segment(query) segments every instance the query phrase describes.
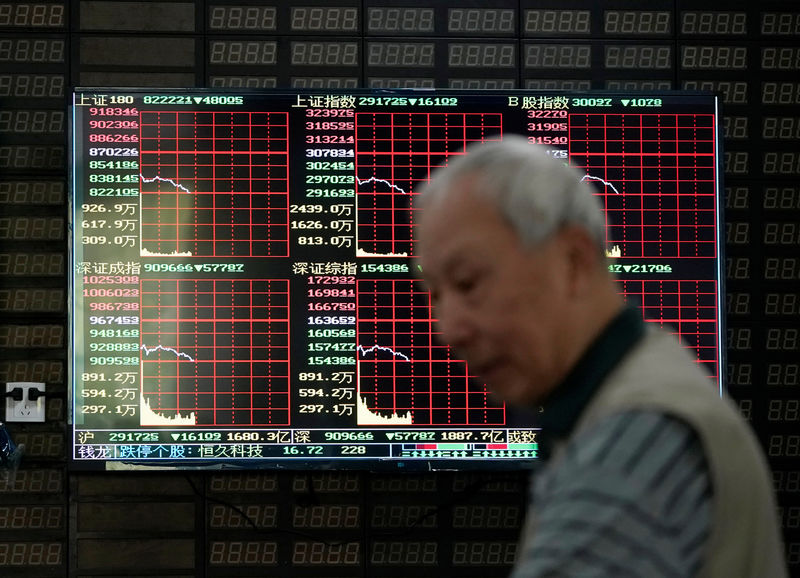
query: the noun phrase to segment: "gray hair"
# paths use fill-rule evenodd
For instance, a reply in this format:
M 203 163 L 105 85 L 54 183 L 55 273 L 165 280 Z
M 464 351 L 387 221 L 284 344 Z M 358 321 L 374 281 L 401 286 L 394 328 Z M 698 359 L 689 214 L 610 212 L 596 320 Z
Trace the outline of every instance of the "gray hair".
M 545 240 L 565 224 L 577 225 L 587 230 L 604 254 L 606 250 L 606 225 L 602 204 L 578 171 L 550 155 L 543 146 L 531 144 L 522 136 L 508 135 L 501 141 L 486 143 L 473 143 L 465 149 L 466 154 L 453 158 L 448 164 L 433 171 L 429 182 L 417 191 L 416 205 L 422 207 L 461 180 L 467 180 L 471 191 L 492 202 L 517 233 L 524 245 L 533 246 Z

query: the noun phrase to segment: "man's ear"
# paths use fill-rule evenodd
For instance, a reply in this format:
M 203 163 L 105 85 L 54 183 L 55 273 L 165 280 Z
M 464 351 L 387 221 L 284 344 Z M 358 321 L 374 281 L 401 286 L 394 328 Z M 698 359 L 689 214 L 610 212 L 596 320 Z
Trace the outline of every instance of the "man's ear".
M 591 235 L 585 228 L 574 225 L 565 225 L 559 233 L 562 237 L 570 281 L 570 288 L 576 295 L 589 291 L 593 291 L 595 287 L 592 281 L 598 273 L 598 269 L 601 265 L 600 261 L 602 256 L 598 250 L 596 242 Z

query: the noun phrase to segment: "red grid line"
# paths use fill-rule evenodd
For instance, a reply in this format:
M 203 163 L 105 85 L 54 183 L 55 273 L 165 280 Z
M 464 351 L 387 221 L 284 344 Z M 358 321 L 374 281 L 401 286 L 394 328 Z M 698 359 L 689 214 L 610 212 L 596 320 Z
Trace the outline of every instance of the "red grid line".
M 606 211 L 608 247 L 621 249 L 621 258 L 715 258 L 717 254 L 716 188 L 717 184 L 714 115 L 637 113 L 614 114 L 569 114 L 569 154 L 572 164 L 584 170 L 594 186 L 600 189 Z
M 166 426 L 175 418 L 195 415 L 195 425 L 237 427 L 285 425 L 290 424 L 289 311 L 289 280 L 263 279 L 145 279 L 140 282 L 142 398 L 156 415 L 162 417 Z
M 491 399 L 486 386 L 473 381 L 463 360 L 452 357 L 450 348 L 439 341 L 428 292 L 416 290 L 412 280 L 380 280 L 358 279 L 358 317 L 357 334 L 359 374 L 359 395 L 373 413 L 384 418 L 411 413 L 413 425 L 501 425 L 505 423 L 505 410 L 503 404 Z M 409 311 L 408 315 L 396 315 L 401 311 Z
M 418 184 L 426 181 L 432 169 L 441 164 L 446 164 L 450 156 L 462 154 L 463 148 L 471 142 L 483 142 L 502 139 L 502 115 L 497 113 L 356 113 L 356 147 L 357 247 L 362 255 L 377 256 L 413 255 L 413 228 L 415 219 L 411 199 Z
M 714 379 L 719 376 L 718 296 L 719 286 L 715 280 L 621 280 L 618 285 L 625 299 L 641 307 L 643 317 L 646 321 L 659 324 L 681 340 L 684 345 L 693 352 L 696 362 L 704 365 Z
M 288 112 L 215 112 L 145 111 L 140 113 L 141 245 L 143 255 L 195 257 L 229 257 L 233 256 L 286 257 L 289 252 L 289 183 Z

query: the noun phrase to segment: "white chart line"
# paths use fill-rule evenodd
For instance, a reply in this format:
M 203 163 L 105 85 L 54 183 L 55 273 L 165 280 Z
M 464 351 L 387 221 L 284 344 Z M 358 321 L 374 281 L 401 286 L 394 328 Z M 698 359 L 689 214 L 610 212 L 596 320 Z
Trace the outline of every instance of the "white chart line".
M 151 183 L 155 181 L 167 182 L 171 184 L 177 188 L 187 193 L 191 193 L 191 191 L 180 184 L 170 179 L 159 177 L 161 176 L 155 176 L 151 178 L 146 178 L 144 175 L 140 174 L 142 181 L 146 183 Z
M 160 350 L 169 352 L 174 354 L 179 357 L 183 357 L 191 361 L 196 361 L 192 357 L 187 354 L 180 352 L 173 348 L 165 347 L 160 344 L 154 347 L 150 348 L 143 344 L 140 348 L 148 355 L 156 351 Z
M 581 181 L 588 180 L 592 180 L 601 182 L 605 185 L 611 188 L 616 194 L 620 194 L 619 192 L 613 184 L 599 177 L 587 174 L 582 177 Z
M 388 347 L 374 345 L 368 348 L 364 348 L 362 345 L 358 345 L 358 351 L 364 355 L 373 351 L 378 350 L 389 352 L 396 357 L 400 357 L 407 361 L 412 361 L 405 354 L 396 351 Z
M 370 182 L 378 182 L 383 183 L 387 185 L 391 188 L 395 189 L 404 194 L 407 194 L 407 192 L 401 188 L 388 181 L 383 179 L 379 179 L 375 177 L 371 177 L 367 179 L 361 179 L 356 176 L 357 183 L 360 185 L 366 184 Z

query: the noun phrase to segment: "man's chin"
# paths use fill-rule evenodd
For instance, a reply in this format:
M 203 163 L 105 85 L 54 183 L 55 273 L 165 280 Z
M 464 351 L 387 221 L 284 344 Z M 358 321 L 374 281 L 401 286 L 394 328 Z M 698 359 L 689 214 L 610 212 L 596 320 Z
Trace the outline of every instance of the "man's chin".
M 526 407 L 535 402 L 536 394 L 532 391 L 527 382 L 520 380 L 499 379 L 499 375 L 495 380 L 488 377 L 485 381 L 491 394 L 496 398 L 509 404 L 521 407 Z

